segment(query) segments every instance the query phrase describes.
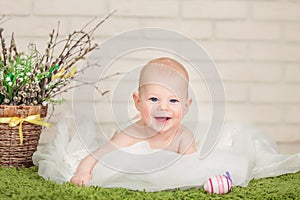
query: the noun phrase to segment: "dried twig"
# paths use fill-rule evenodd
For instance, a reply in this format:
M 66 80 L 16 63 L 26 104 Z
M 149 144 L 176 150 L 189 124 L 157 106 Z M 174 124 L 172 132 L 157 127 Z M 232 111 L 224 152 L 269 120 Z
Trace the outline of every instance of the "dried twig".
M 6 22 L 12 18 L 8 17 L 4 16 L 6 15 L 2 15 L 0 18 L 0 25 L 5 23 Z M 6 19 L 5 20 L 5 18 L 6 18 Z
M 86 82 L 77 80 L 78 75 L 82 73 L 93 65 L 89 64 L 77 71 L 74 65 L 85 58 L 91 51 L 95 50 L 98 46 L 93 40 L 93 35 L 96 29 L 108 19 L 114 12 L 115 10 L 89 30 L 85 30 L 98 18 L 91 19 L 83 28 L 78 31 L 74 31 L 67 36 L 67 38 L 59 40 L 59 30 L 60 22 L 58 22 L 56 30 L 54 28 L 49 35 L 49 39 L 44 54 L 40 54 L 36 47 L 31 45 L 29 49 L 31 53 L 30 55 L 17 51 L 17 47 L 14 36 L 12 33 L 9 49 L 6 46 L 5 40 L 2 35 L 3 29 L 0 28 L 0 104 L 25 105 L 31 105 L 42 104 L 46 102 L 56 103 L 55 97 L 71 89 L 85 85 L 91 85 L 103 95 L 108 91 L 102 92 L 96 85 L 100 80 L 93 82 Z M 71 82 L 80 82 L 81 84 L 70 86 Z M 3 15 L 0 20 L 4 19 Z M 111 76 L 120 74 L 118 73 Z

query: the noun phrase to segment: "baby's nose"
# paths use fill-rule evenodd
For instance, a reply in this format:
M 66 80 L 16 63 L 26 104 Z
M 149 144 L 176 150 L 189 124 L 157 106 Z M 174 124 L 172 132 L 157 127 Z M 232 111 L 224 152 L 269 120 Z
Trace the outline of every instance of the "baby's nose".
M 167 104 L 168 103 L 160 103 L 159 108 L 158 106 L 158 110 L 169 110 L 169 108 Z

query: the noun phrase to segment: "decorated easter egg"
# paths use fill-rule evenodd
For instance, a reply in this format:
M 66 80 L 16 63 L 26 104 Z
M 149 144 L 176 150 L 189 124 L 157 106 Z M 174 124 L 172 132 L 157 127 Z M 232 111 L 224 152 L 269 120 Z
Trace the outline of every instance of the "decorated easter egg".
M 218 175 L 210 178 L 205 182 L 204 187 L 205 191 L 212 194 L 225 194 L 229 192 L 231 190 L 232 184 L 231 176 L 230 176 L 229 172 L 226 172 L 226 175 Z

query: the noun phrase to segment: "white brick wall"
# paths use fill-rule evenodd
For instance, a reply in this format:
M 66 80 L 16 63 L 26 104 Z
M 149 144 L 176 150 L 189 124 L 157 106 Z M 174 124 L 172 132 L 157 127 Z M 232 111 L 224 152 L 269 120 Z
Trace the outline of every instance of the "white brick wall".
M 216 37 L 219 39 L 245 40 L 275 40 L 280 39 L 281 33 L 281 24 L 276 23 L 272 22 L 261 22 L 245 21 L 247 22 L 241 21 L 237 22 L 235 21 L 231 21 L 227 22 L 221 21 L 223 22 L 216 22 Z
M 32 12 L 33 15 L 46 16 L 89 16 L 100 15 L 105 13 L 107 9 L 106 2 L 105 0 L 86 0 L 83 2 L 80 0 L 62 0 L 64 1 L 56 0 L 49 1 L 47 0 L 36 0 L 38 1 L 33 1 Z
M 107 0 L 51 0 L 0 0 L 0 14 L 6 15 L 9 20 L 0 26 L 4 28 L 6 38 L 14 31 L 19 49 L 26 49 L 28 42 L 35 42 L 39 49 L 43 49 L 47 43 L 50 30 L 57 25 L 57 21 L 61 22 L 60 31 L 61 35 L 65 35 L 72 31 L 81 27 L 95 16 L 101 18 L 110 12 L 117 9 L 115 14 L 95 32 L 95 39 L 100 42 L 112 36 L 125 31 L 143 27 L 159 27 L 178 31 L 193 39 L 206 50 L 215 63 L 224 82 L 226 96 L 227 100 L 226 119 L 243 121 L 256 124 L 280 144 L 289 144 L 295 147 L 293 151 L 300 151 L 300 1 L 284 0 L 253 1 L 227 0 L 218 1 L 200 0 L 131 0 L 127 1 Z M 114 63 L 115 67 L 110 72 L 114 72 L 121 68 L 125 69 L 140 64 L 153 57 L 170 54 L 160 51 L 135 51 L 119 59 Z M 201 82 L 196 80 L 198 76 L 192 72 L 191 78 L 200 103 L 200 120 L 207 121 L 211 113 L 210 97 L 206 87 Z M 70 101 L 58 108 L 52 121 L 56 121 L 64 110 L 71 110 L 72 91 L 64 96 Z M 100 116 L 104 118 L 106 130 L 113 131 L 111 115 L 108 104 Z M 112 94 L 102 97 L 96 97 L 97 105 L 107 105 Z M 102 84 L 101 88 L 113 90 L 115 78 Z M 177 42 L 168 37 L 168 42 Z M 87 101 L 83 94 L 81 101 Z M 146 37 L 157 38 L 154 34 Z M 134 43 L 135 38 L 130 38 Z
M 269 2 L 253 2 L 252 5 L 251 10 L 252 8 L 252 14 L 254 19 L 265 20 L 276 20 L 274 21 L 281 20 L 288 20 L 295 21 L 300 20 L 300 11 L 299 13 L 300 7 L 299 2 L 279 1 L 281 2 L 271 1 Z
M 115 16 L 137 17 L 167 17 L 171 18 L 173 17 L 177 17 L 180 10 L 179 1 L 177 0 L 163 0 L 165 1 L 155 0 L 151 1 L 145 0 L 130 0 L 124 1 L 114 0 L 110 0 L 109 3 L 110 11 L 117 9 L 118 11 Z
M 242 19 L 247 17 L 248 10 L 247 6 L 248 2 L 234 1 L 219 1 L 215 2 L 209 1 L 204 1 L 188 0 L 186 1 L 182 1 L 182 13 L 183 17 L 189 18 L 208 19 Z
M 297 42 L 298 41 L 299 43 L 300 39 L 300 35 L 298 34 L 300 30 L 300 23 L 296 21 L 297 22 L 285 23 L 284 26 L 284 36 L 285 40 L 289 41 L 293 41 Z
M 30 15 L 32 11 L 32 1 L 30 0 L 23 0 L 9 1 L 1 0 L 0 3 L 0 10 L 1 15 L 16 15 L 14 16 L 23 15 Z

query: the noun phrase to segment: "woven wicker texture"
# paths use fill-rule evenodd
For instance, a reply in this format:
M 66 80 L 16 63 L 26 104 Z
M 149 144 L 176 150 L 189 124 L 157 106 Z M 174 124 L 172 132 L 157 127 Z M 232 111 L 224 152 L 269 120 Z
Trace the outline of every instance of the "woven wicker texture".
M 23 122 L 22 126 L 23 136 L 23 144 L 20 144 L 19 125 L 12 127 L 4 123 L 0 123 L 0 165 L 4 166 L 13 167 L 19 167 L 23 166 L 27 167 L 32 166 L 32 154 L 36 151 L 40 136 L 42 128 L 42 126 L 37 125 L 26 122 Z M 28 116 L 33 115 L 40 114 L 42 118 L 46 117 L 47 113 L 47 107 L 41 106 L 8 106 L 0 105 L 0 118 L 7 117 L 16 117 L 25 118 Z

